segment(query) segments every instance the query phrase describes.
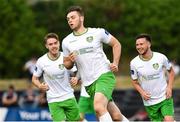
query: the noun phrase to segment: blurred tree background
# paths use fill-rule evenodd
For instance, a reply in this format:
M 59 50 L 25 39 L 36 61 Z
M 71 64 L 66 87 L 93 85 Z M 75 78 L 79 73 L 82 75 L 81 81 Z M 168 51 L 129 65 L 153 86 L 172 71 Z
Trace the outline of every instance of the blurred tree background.
M 35 55 L 38 57 L 42 55 L 46 50 L 44 47 L 43 39 L 45 34 L 49 32 L 54 32 L 59 35 L 61 40 L 68 34 L 71 32 L 66 21 L 66 9 L 72 5 L 81 5 L 85 11 L 85 23 L 86 27 L 102 27 L 106 29 L 117 38 L 118 38 L 122 45 L 122 57 L 120 63 L 120 74 L 125 75 L 129 74 L 129 61 L 137 54 L 135 48 L 135 36 L 141 33 L 149 33 L 152 37 L 153 40 L 152 45 L 152 49 L 165 54 L 171 60 L 176 59 L 180 64 L 180 55 L 177 54 L 180 52 L 179 44 L 180 36 L 180 4 L 179 0 L 103 0 L 105 1 L 99 0 L 0 0 L 0 36 L 0 78 L 19 78 L 24 77 L 22 69 L 25 62 L 30 59 L 30 57 Z M 104 49 L 109 58 L 112 59 L 111 48 L 105 45 Z

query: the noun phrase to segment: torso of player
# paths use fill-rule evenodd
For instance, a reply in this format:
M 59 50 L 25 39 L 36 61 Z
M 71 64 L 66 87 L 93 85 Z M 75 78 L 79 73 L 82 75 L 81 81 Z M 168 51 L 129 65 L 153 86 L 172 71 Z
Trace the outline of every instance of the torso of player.
M 47 80 L 53 81 L 56 82 L 63 81 L 65 74 L 66 70 L 65 72 L 64 67 L 62 60 L 58 59 L 55 61 L 53 61 L 49 59 L 51 61 L 46 61 L 48 62 L 44 63 L 43 68 L 44 76 L 46 79 Z
M 70 54 L 71 51 L 77 55 L 76 62 L 79 72 L 80 70 L 81 79 L 84 80 L 83 82 L 85 86 L 87 86 L 91 84 L 94 81 L 103 73 L 110 71 L 109 67 L 109 63 L 110 63 L 105 54 L 103 51 L 103 44 L 104 42 L 102 41 L 103 39 L 101 35 L 103 35 L 102 29 L 90 28 L 88 28 L 88 31 L 82 35 L 75 36 L 72 32 L 64 41 L 63 39 L 64 43 Z M 111 37 L 109 34 L 107 37 L 109 39 L 105 40 L 107 41 L 107 44 Z M 104 32 L 105 34 L 105 29 Z
M 87 94 L 86 90 L 84 86 L 81 86 L 81 89 L 80 96 L 86 97 L 90 97 L 88 93 Z
M 39 59 L 41 60 L 38 61 L 42 70 L 43 77 L 45 82 L 48 84 L 49 88 L 49 90 L 47 92 L 47 96 L 48 102 L 52 102 L 61 101 L 65 100 L 65 99 L 73 97 L 73 90 L 70 85 L 69 80 L 70 77 L 68 76 L 70 75 L 67 69 L 64 67 L 63 62 L 63 54 L 62 52 L 59 58 L 55 60 L 51 60 L 46 54 Z
M 151 94 L 151 100 L 147 101 L 144 101 L 145 105 L 151 105 L 156 103 L 165 99 L 165 91 L 167 84 L 166 78 L 165 76 L 165 72 L 166 68 L 164 65 L 164 61 L 165 61 L 163 56 L 159 53 L 153 52 L 153 56 L 150 60 L 146 61 L 143 60 L 138 56 L 132 60 L 131 64 L 134 70 L 135 77 L 131 74 L 132 77 L 135 78 L 137 77 L 137 79 L 143 89 Z
M 158 80 L 161 76 L 160 76 L 163 70 L 163 63 L 155 58 L 152 58 L 152 59 L 148 61 L 144 61 L 140 59 L 139 63 L 136 65 L 137 71 L 139 77 L 139 81 L 142 82 L 149 82 L 154 80 Z

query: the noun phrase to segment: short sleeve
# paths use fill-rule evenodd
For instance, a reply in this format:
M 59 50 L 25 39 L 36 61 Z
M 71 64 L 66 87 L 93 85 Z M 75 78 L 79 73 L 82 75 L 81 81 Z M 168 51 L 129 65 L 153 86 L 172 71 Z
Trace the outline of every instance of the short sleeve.
M 63 40 L 62 44 L 63 56 L 66 57 L 68 56 L 70 52 L 67 47 L 65 43 L 65 40 Z
M 76 65 L 74 65 L 71 70 L 72 72 L 76 72 L 77 70 L 77 69 Z
M 43 71 L 43 69 L 41 65 L 40 60 L 38 60 L 36 64 L 35 69 L 33 73 L 34 76 L 40 77 L 42 75 Z
M 164 54 L 163 56 L 163 63 L 164 67 L 168 70 L 171 70 L 169 69 L 173 66 L 172 65 L 168 59 Z
M 108 44 L 110 42 L 112 35 L 106 30 L 102 28 L 100 30 L 101 41 L 104 43 Z
M 137 71 L 134 65 L 131 63 L 130 66 L 130 74 L 132 79 L 134 80 L 138 79 L 137 72 Z

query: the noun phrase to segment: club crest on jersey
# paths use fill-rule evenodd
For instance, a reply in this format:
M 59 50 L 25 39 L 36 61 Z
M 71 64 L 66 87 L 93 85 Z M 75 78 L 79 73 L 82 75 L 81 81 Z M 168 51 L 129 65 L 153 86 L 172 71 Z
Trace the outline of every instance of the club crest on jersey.
M 90 43 L 93 41 L 93 36 L 90 36 L 86 38 L 86 41 Z
M 64 66 L 64 64 L 59 64 L 59 69 L 63 70 Z
M 156 64 L 153 64 L 153 68 L 157 70 L 159 68 L 159 64 L 158 63 L 154 63 Z

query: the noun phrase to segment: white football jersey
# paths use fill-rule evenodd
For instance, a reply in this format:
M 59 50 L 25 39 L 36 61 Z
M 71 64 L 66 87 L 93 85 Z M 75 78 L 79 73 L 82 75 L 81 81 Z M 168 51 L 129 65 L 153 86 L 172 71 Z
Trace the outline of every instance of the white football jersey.
M 55 60 L 51 60 L 48 56 L 47 54 L 46 54 L 39 58 L 36 64 L 36 68 L 34 72 L 34 74 L 36 77 L 40 77 L 42 75 L 45 82 L 48 85 L 49 89 L 50 90 L 46 91 L 47 95 L 47 99 L 48 103 L 55 102 L 63 101 L 68 99 L 74 97 L 74 93 L 73 95 L 74 90 L 71 88 L 70 81 L 70 71 L 65 68 L 63 64 L 63 54 L 61 51 L 60 54 L 59 58 Z
M 109 44 L 107 43 L 109 43 L 112 36 L 104 29 L 100 28 L 88 28 L 86 33 L 85 33 L 81 35 L 75 35 L 72 33 L 70 34 L 63 40 L 62 45 L 63 52 L 65 57 L 66 57 L 70 54 L 68 53 L 74 52 L 77 56 L 75 63 L 76 63 L 78 70 L 78 71 L 80 74 L 81 79 L 84 86 L 88 86 L 91 84 L 100 77 L 100 75 L 109 71 L 111 71 L 110 70 L 109 66 L 110 62 L 107 58 L 103 50 L 103 43 Z
M 171 66 L 166 56 L 162 54 L 157 52 L 153 52 L 153 55 L 151 59 L 147 61 L 144 60 L 137 56 L 130 62 L 131 78 L 134 80 L 138 80 L 139 83 L 143 89 L 151 94 L 151 99 L 146 101 L 144 99 L 143 101 L 145 106 L 148 106 L 156 104 L 166 99 L 166 94 L 165 96 L 167 84 L 165 73 L 165 70 L 170 70 Z
M 82 84 L 81 87 L 80 96 L 86 97 L 90 97 L 88 93 L 87 93 L 85 88 Z

